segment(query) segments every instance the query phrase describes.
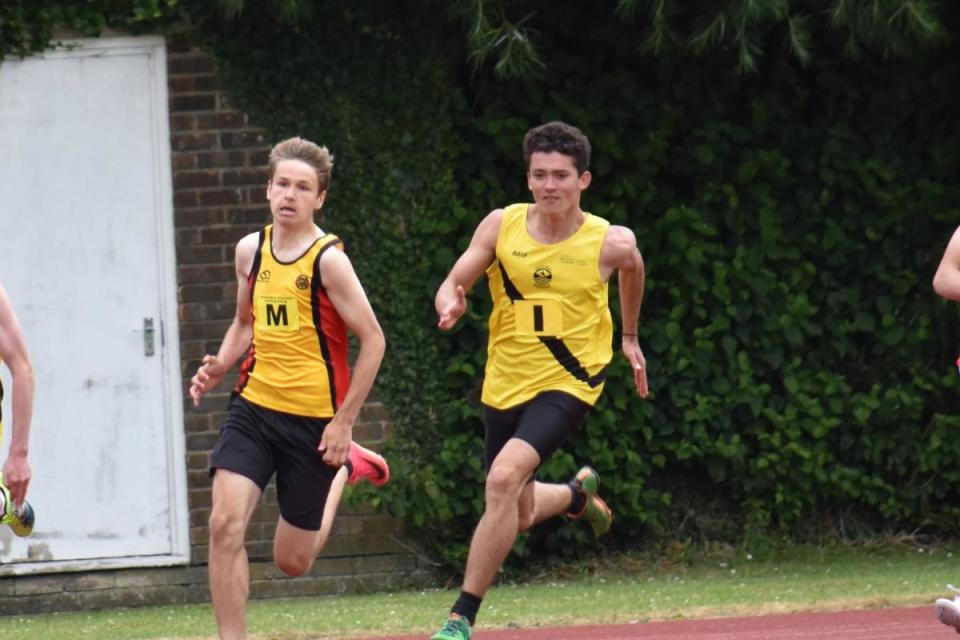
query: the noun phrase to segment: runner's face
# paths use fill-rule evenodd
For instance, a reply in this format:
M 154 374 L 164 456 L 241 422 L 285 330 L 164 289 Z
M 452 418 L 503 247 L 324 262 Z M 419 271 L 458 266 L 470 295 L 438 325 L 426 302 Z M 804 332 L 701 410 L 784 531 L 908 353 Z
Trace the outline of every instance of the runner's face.
M 326 192 L 320 192 L 318 178 L 314 169 L 308 164 L 300 160 L 280 160 L 272 179 L 268 182 L 267 196 L 275 224 L 301 224 L 313 221 L 313 213 L 321 207 Z
M 572 157 L 556 152 L 535 152 L 531 154 L 528 169 L 528 187 L 532 193 L 536 204 L 541 211 L 548 212 L 562 213 L 572 209 L 579 210 L 580 194 L 589 185 L 591 176 L 588 170 L 579 175 Z

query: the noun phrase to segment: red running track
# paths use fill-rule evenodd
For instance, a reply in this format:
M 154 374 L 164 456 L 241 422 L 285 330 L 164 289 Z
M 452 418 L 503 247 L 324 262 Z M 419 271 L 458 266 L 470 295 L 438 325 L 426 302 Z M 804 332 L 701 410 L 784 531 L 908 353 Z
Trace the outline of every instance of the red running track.
M 657 622 L 630 624 L 497 630 L 485 631 L 479 628 L 474 635 L 474 640 L 752 640 L 795 640 L 804 639 L 855 640 L 960 640 L 958 634 L 937 620 L 932 606 L 909 608 L 864 610 L 822 613 L 797 613 L 757 617 Z M 428 635 L 408 635 L 378 640 L 425 640 Z

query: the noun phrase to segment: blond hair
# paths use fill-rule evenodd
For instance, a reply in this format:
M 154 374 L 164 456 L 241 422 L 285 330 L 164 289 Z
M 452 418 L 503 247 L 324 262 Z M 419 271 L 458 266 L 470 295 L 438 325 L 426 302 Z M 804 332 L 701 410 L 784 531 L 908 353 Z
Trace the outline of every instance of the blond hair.
M 311 166 L 317 175 L 320 193 L 326 191 L 331 179 L 334 157 L 325 146 L 320 146 L 313 142 L 299 137 L 293 137 L 282 141 L 275 145 L 270 152 L 268 163 L 268 179 L 272 180 L 279 163 L 285 160 L 299 160 Z

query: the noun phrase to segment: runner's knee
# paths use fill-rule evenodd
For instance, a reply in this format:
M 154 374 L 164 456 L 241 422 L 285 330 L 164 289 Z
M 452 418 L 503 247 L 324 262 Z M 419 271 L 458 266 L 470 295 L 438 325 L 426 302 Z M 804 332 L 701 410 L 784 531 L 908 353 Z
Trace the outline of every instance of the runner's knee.
M 221 510 L 214 509 L 209 520 L 210 545 L 221 550 L 236 550 L 243 546 L 245 534 L 243 518 Z
M 519 489 L 519 485 L 521 481 L 513 470 L 500 467 L 493 467 L 487 477 L 485 491 L 487 503 L 492 503 L 497 504 L 506 501 L 514 502 L 517 498 Z
M 285 574 L 292 577 L 304 576 L 311 568 L 314 561 L 314 556 L 305 554 L 287 551 L 282 553 L 276 553 L 276 550 L 274 556 L 274 561 L 279 570 Z

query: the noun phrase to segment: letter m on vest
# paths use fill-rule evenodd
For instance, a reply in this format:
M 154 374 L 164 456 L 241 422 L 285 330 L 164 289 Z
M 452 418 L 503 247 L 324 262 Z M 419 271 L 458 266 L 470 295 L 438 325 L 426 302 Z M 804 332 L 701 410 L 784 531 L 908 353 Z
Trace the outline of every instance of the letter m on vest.
M 288 326 L 289 323 L 287 313 L 287 309 L 286 305 L 275 305 L 268 303 L 265 305 L 266 315 L 266 324 L 269 326 Z

